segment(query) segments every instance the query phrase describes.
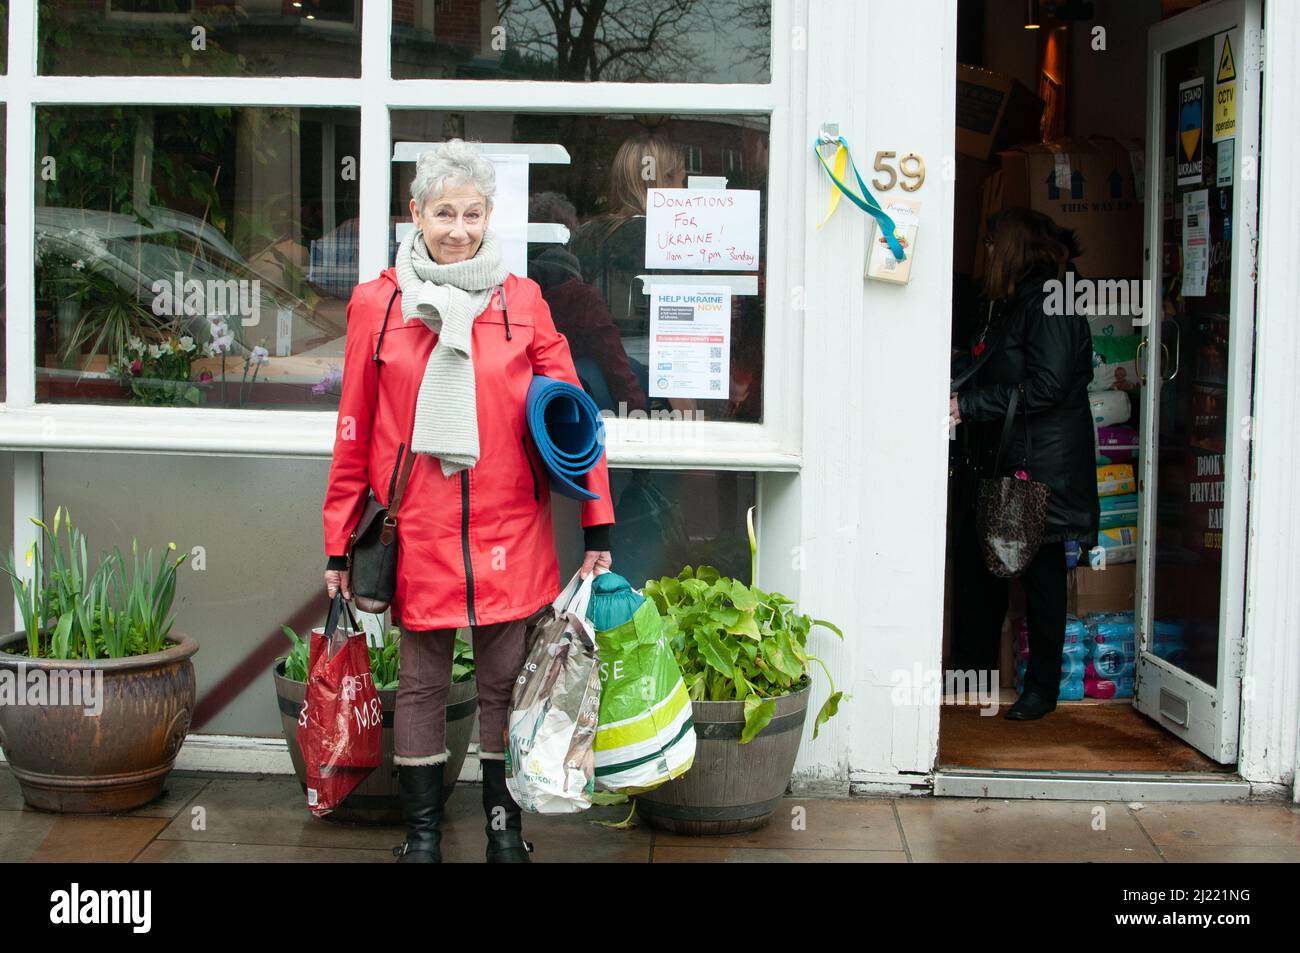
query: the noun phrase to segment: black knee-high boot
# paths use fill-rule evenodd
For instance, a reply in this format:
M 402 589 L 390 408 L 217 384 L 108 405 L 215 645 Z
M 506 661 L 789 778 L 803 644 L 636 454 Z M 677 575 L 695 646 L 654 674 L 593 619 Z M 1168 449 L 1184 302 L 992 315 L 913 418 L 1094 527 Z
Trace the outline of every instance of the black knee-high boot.
M 521 834 L 522 822 L 522 812 L 510 794 L 506 785 L 504 760 L 484 758 L 480 763 L 483 770 L 483 804 L 487 822 L 485 830 L 487 835 L 486 861 L 490 863 L 531 863 L 529 854 L 533 849 L 532 844 L 524 841 Z
M 441 833 L 438 828 L 443 812 L 444 776 L 445 763 L 415 765 L 397 764 L 399 779 L 399 795 L 404 820 L 409 828 L 404 843 L 392 849 L 399 863 L 441 863 L 440 843 Z

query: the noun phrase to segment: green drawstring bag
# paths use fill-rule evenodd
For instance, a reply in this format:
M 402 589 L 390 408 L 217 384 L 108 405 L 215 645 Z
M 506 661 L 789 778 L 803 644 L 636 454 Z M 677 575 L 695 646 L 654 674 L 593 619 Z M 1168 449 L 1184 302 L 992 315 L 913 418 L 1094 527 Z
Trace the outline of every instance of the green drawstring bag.
M 644 793 L 686 772 L 693 763 L 696 744 L 690 699 L 670 646 L 664 637 L 662 622 L 655 604 L 633 589 L 626 579 L 612 571 L 595 576 L 587 615 L 595 631 L 598 650 L 601 697 L 595 745 L 595 789 L 628 794 Z

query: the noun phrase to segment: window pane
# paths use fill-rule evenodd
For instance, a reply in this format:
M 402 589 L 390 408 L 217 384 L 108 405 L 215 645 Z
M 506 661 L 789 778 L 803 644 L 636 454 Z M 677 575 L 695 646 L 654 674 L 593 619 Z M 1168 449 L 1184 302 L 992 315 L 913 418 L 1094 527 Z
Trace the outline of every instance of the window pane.
M 634 587 L 641 588 L 646 580 L 675 575 L 685 566 L 712 565 L 722 574 L 749 582 L 750 558 L 746 521 L 746 510 L 756 504 L 756 474 L 736 471 L 678 471 L 612 468 L 610 472 L 611 496 L 615 505 L 615 522 L 611 537 L 613 570 L 628 579 Z M 570 573 L 582 562 L 582 535 L 571 527 L 579 526 L 580 504 L 553 493 L 552 502 L 561 569 Z
M 42 0 L 39 10 L 38 73 L 45 75 L 182 75 L 359 77 L 361 0 L 245 0 L 237 5 L 199 0 Z
M 557 3 L 551 0 L 392 0 L 392 70 L 395 78 L 535 79 L 573 81 L 761 83 L 770 82 L 771 0 L 615 0 L 586 4 Z
M 194 657 L 201 717 L 192 732 L 280 737 L 281 725 L 271 674 L 274 658 L 286 654 L 291 644 L 279 627 L 286 623 L 300 635 L 323 623 L 328 602 L 323 591 L 324 556 L 320 533 L 320 512 L 330 461 L 123 453 L 48 452 L 43 459 L 44 518 L 47 524 L 61 505 L 85 534 L 93 569 L 101 550 L 119 546 L 128 554 L 132 537 L 138 538 L 141 552 L 176 542 L 176 556 L 191 554 L 177 572 L 174 631 L 197 639 L 201 649 Z M 724 574 L 749 581 L 749 560 L 744 513 L 755 501 L 755 474 L 734 472 L 613 470 L 610 476 L 618 521 L 613 538 L 613 568 L 639 588 L 649 578 L 676 573 L 685 565 L 713 564 Z M 582 541 L 578 503 L 553 494 L 556 549 L 565 579 L 579 565 Z M 257 505 L 225 505 L 233 488 L 257 487 Z M 0 512 L 0 534 L 12 539 L 11 507 Z M 0 465 L 0 492 L 11 488 L 11 468 Z M 0 622 L 12 614 L 12 597 L 0 604 Z
M 343 356 L 345 311 L 357 270 L 359 112 L 355 109 L 112 107 L 57 107 L 37 110 L 36 253 L 37 400 L 278 409 L 336 409 Z
M 533 242 L 527 246 L 527 274 L 539 284 L 557 327 L 567 338 L 583 384 L 601 408 L 617 415 L 753 422 L 761 421 L 766 251 L 763 207 L 760 212 L 758 273 L 716 272 L 720 282 L 745 281 L 758 293 L 732 293 L 728 368 L 716 355 L 718 399 L 660 395 L 659 373 L 651 380 L 650 306 L 646 276 L 669 284 L 673 275 L 694 281 L 705 272 L 646 267 L 646 189 L 688 185 L 687 156 L 695 154 L 698 176 L 725 177 L 727 189 L 758 190 L 764 208 L 767 188 L 768 122 L 767 116 L 606 116 L 489 112 L 393 111 L 392 126 L 395 148 L 460 136 L 491 143 L 559 144 L 570 154 L 569 164 L 533 162 L 528 168 L 528 222 L 562 224 L 571 235 L 568 244 Z M 414 160 L 398 162 L 394 170 L 393 226 L 410 227 L 410 186 L 416 169 Z M 395 232 L 390 237 L 390 258 L 396 252 Z

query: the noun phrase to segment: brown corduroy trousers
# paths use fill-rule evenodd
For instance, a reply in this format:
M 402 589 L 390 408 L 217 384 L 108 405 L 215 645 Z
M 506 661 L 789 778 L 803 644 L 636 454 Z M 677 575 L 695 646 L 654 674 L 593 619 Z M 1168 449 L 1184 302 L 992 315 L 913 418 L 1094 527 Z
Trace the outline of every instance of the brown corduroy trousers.
M 455 629 L 409 630 L 401 625 L 399 676 L 394 721 L 395 764 L 439 763 L 446 761 L 446 706 L 450 687 Z M 480 758 L 503 758 L 507 716 L 513 687 L 526 657 L 526 618 L 499 623 L 474 626 L 471 630 L 478 698 Z

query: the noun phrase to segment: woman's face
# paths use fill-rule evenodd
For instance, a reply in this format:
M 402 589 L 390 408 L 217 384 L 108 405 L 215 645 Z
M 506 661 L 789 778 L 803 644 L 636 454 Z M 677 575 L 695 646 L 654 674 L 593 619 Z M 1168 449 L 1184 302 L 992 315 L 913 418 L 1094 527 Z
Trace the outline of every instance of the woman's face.
M 445 189 L 442 194 L 426 201 L 422 215 L 413 198 L 409 203 L 413 221 L 420 230 L 431 257 L 439 264 L 448 264 L 473 258 L 480 247 L 490 216 L 484 196 L 472 184 Z

